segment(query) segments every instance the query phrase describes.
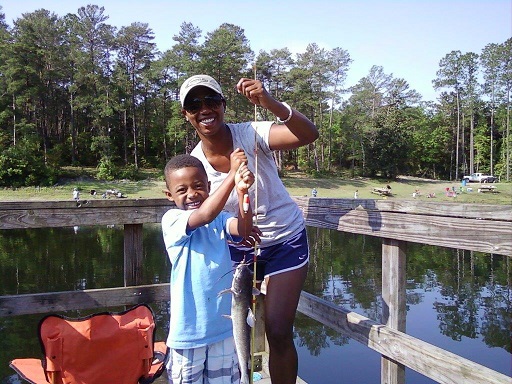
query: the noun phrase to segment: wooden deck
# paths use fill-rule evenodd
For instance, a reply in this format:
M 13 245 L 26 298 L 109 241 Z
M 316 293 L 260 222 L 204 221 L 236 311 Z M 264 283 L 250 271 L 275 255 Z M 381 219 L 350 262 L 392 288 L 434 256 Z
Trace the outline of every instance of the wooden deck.
M 382 238 L 382 302 L 386 304 L 381 320 L 377 321 L 365 317 L 303 291 L 300 298 L 298 311 L 315 320 L 381 354 L 381 383 L 404 384 L 406 367 L 442 384 L 463 383 L 470 384 L 510 384 L 510 377 L 416 338 L 405 333 L 406 291 L 406 246 L 409 242 L 495 254 L 512 257 L 512 205 L 462 204 L 393 199 L 315 199 L 293 197 L 303 213 L 307 225 L 350 233 Z M 158 223 L 170 206 L 166 199 L 106 199 L 99 201 L 85 201 L 78 207 L 75 201 L 41 202 L 20 201 L 0 203 L 0 229 L 7 230 L 21 228 L 66 227 L 77 225 L 124 224 L 124 287 L 62 292 L 32 293 L 0 296 L 0 317 L 108 307 L 169 301 L 169 283 L 140 286 L 140 266 L 144 261 L 142 227 L 144 223 Z M 264 373 L 264 378 L 255 383 L 268 384 L 270 380 Z M 255 351 L 268 351 L 259 345 Z M 159 379 L 160 384 L 166 383 L 165 376 Z M 256 321 L 256 328 L 262 322 Z M 297 383 L 305 383 L 298 378 Z M 258 337 L 254 341 L 265 339 Z
M 271 380 L 268 371 L 268 354 L 264 353 L 262 356 L 262 370 L 255 372 L 253 383 L 256 384 L 271 384 Z M 168 379 L 166 371 L 157 379 L 153 383 L 160 384 L 168 384 Z M 307 384 L 305 381 L 298 377 L 295 384 Z M 258 376 L 261 375 L 261 378 Z

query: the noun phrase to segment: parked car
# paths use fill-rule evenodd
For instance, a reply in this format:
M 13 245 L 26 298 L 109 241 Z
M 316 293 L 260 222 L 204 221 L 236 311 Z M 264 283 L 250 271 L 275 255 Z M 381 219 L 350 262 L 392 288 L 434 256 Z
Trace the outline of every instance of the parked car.
M 463 176 L 462 180 L 468 182 L 492 183 L 497 182 L 498 182 L 498 180 L 495 176 L 489 175 L 487 175 L 483 173 L 472 173 L 471 175 L 467 176 Z

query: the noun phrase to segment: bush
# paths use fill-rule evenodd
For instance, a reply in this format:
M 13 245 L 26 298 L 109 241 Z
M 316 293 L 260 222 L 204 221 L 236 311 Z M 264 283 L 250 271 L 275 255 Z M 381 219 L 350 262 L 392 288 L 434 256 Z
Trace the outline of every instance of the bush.
M 57 169 L 52 169 L 46 166 L 43 161 L 43 157 L 38 150 L 37 146 L 26 141 L 21 141 L 15 146 L 8 147 L 0 157 L 0 186 L 9 187 L 36 186 L 48 186 L 54 184 L 57 178 Z
M 97 172 L 96 177 L 101 180 L 104 180 L 111 181 L 117 178 L 119 174 L 119 170 L 117 166 L 109 159 L 105 157 L 100 160 L 100 161 L 97 167 Z
M 127 166 L 122 170 L 121 170 L 119 175 L 121 179 L 138 180 L 142 177 L 138 169 L 132 164 L 131 164 Z

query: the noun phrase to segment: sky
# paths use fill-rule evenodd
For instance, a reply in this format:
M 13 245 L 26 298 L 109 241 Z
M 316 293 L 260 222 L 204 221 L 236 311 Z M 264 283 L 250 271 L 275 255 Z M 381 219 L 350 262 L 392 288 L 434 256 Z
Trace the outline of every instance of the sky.
M 419 92 L 425 101 L 435 101 L 439 93 L 431 87 L 441 59 L 454 50 L 479 54 L 485 46 L 491 43 L 501 44 L 512 37 L 512 0 L 294 0 L 260 0 L 252 2 L 241 0 L 138 0 L 0 0 L 6 22 L 10 25 L 24 14 L 43 8 L 61 16 L 76 12 L 80 7 L 92 4 L 104 7 L 104 14 L 109 16 L 107 23 L 119 28 L 135 22 L 147 23 L 154 33 L 156 45 L 160 51 L 169 50 L 175 42 L 171 38 L 179 33 L 181 24 L 188 22 L 201 29 L 203 37 L 226 22 L 243 28 L 252 50 L 257 54 L 261 50 L 269 51 L 287 47 L 292 53 L 302 53 L 311 42 L 327 50 L 338 48 L 346 50 L 352 59 L 344 86 L 346 88 L 354 85 L 362 78 L 368 75 L 372 66 L 377 65 L 382 67 L 385 74 L 406 80 L 411 88 Z

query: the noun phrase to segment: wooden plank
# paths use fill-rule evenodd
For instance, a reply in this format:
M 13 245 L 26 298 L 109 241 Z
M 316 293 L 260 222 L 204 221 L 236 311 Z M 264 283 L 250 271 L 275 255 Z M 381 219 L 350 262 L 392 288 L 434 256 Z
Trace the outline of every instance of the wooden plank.
M 75 291 L 14 295 L 0 296 L 0 317 L 33 314 L 57 312 L 73 310 L 101 308 L 144 303 L 152 303 L 170 300 L 170 292 L 169 283 L 129 287 L 124 287 Z
M 88 199 L 80 200 L 78 204 L 82 207 L 77 207 L 77 203 L 73 200 L 52 200 L 48 201 L 40 200 L 28 201 L 24 200 L 20 201 L 0 201 L 0 211 L 7 210 L 28 210 L 51 209 L 67 209 L 86 208 L 90 207 L 95 208 L 117 207 L 121 208 L 136 207 L 144 207 L 167 206 L 173 204 L 165 198 L 138 198 L 134 199 L 128 198 L 123 199 Z
M 512 205 L 474 204 L 465 204 L 453 202 L 423 201 L 419 200 L 389 199 L 352 199 L 330 198 L 319 198 L 297 197 L 293 196 L 293 200 L 303 209 L 308 207 L 322 209 L 333 209 L 341 211 L 352 210 L 360 207 L 366 210 L 370 210 L 423 215 L 430 216 L 457 217 L 509 221 L 508 222 L 512 221 Z
M 142 265 L 144 257 L 143 246 L 143 224 L 124 224 L 124 282 L 125 286 L 139 285 L 141 279 Z
M 266 340 L 264 318 L 264 294 L 256 295 L 256 299 L 255 316 L 256 318 L 254 330 L 254 343 L 253 350 L 258 353 L 259 352 L 264 352 L 266 349 Z
M 134 199 L 122 199 L 116 200 L 106 199 L 98 200 L 81 201 L 79 205 L 74 201 L 28 202 L 0 202 L 0 229 L 36 228 L 51 227 L 64 227 L 80 225 L 138 224 L 143 223 L 158 223 L 165 212 L 172 206 L 167 199 L 148 199 L 144 200 Z
M 301 201 L 301 208 L 308 226 L 324 228 L 347 232 L 445 247 L 463 249 L 512 256 L 512 219 L 508 221 L 446 216 L 394 212 L 375 209 L 376 201 L 371 200 L 372 203 L 366 202 L 366 209 L 362 204 L 350 209 L 333 204 L 329 205 L 319 203 L 318 201 L 308 202 Z
M 306 292 L 302 292 L 298 309 L 302 313 L 318 321 L 334 330 L 350 337 L 378 352 L 442 384 L 479 384 L 483 383 L 490 384 L 510 384 L 511 378 L 507 376 L 464 358 L 384 325 L 375 322 L 363 316 L 345 309 L 325 300 L 316 297 Z
M 406 256 L 405 251 L 406 245 L 404 242 L 388 239 L 383 239 L 382 250 L 382 316 L 381 323 L 391 328 L 405 333 L 406 327 Z M 386 356 L 382 356 L 381 361 L 381 383 L 394 384 L 405 384 L 405 366 Z

